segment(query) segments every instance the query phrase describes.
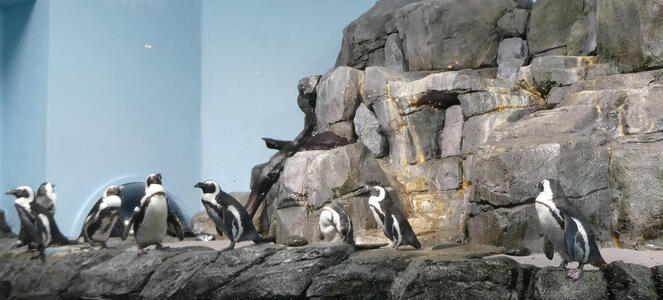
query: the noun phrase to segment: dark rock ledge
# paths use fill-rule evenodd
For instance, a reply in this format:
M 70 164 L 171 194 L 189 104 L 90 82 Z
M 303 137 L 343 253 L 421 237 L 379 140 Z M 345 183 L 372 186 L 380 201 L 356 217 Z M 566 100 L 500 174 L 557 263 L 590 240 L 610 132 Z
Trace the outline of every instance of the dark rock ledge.
M 579 281 L 573 282 L 565 278 L 566 272 L 550 267 L 541 268 L 520 264 L 507 257 L 468 259 L 464 257 L 481 257 L 481 247 L 467 245 L 440 250 L 398 251 L 387 249 L 353 252 L 348 246 L 337 244 L 330 245 L 322 244 L 293 248 L 272 244 L 252 245 L 221 253 L 206 247 L 173 248 L 166 251 L 151 250 L 146 256 L 137 257 L 134 251 L 120 248 L 90 251 L 60 249 L 49 253 L 45 262 L 30 259 L 31 254 L 8 248 L 16 240 L 0 238 L 0 298 L 23 299 L 100 299 L 227 299 L 360 298 L 364 299 L 409 298 L 429 299 L 433 298 L 462 299 L 488 298 L 497 299 L 604 299 L 608 298 L 655 299 L 663 289 L 662 266 L 651 268 L 619 262 L 611 263 L 606 271 L 586 271 Z

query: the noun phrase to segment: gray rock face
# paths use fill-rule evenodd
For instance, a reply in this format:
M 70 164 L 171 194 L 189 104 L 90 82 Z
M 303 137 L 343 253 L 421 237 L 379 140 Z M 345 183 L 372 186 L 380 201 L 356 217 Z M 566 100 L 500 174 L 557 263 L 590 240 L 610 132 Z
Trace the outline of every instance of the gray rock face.
M 623 1 L 611 0 L 609 1 L 598 1 L 597 6 L 598 26 L 597 35 L 599 54 L 602 59 L 616 61 L 620 71 L 624 73 L 663 66 L 663 39 L 660 38 L 663 33 L 663 16 L 660 11 L 660 1 Z
M 485 2 L 480 0 L 462 1 L 451 1 L 425 0 L 402 7 L 396 14 L 396 27 L 405 47 L 405 55 L 411 71 L 422 70 L 441 70 L 475 68 L 496 65 L 497 47 L 499 40 L 495 26 L 504 11 L 512 10 L 517 7 L 515 1 L 505 0 L 491 1 L 491 9 L 485 9 Z
M 120 297 L 124 295 L 136 295 L 140 293 L 143 287 L 157 267 L 168 258 L 176 255 L 176 252 L 168 252 L 152 250 L 148 254 L 138 258 L 135 253 L 124 252 L 106 261 L 81 271 L 79 279 L 71 283 L 67 292 L 80 298 L 105 297 Z
M 368 109 L 364 104 L 361 104 L 356 111 L 354 121 L 355 130 L 359 138 L 359 142 L 363 143 L 374 155 L 376 157 L 382 157 L 388 155 L 388 147 L 386 138 L 381 134 L 378 121 L 373 112 Z
M 530 12 L 526 9 L 515 9 L 506 13 L 498 20 L 497 25 L 497 29 L 500 34 L 504 37 L 524 37 L 527 29 L 527 23 L 529 16 Z
M 594 63 L 594 57 L 553 56 L 542 56 L 533 58 L 531 65 L 531 71 L 537 88 L 546 94 L 552 88 L 556 86 L 565 86 L 576 82 L 585 80 L 589 66 Z
M 404 56 L 403 48 L 401 40 L 397 33 L 391 33 L 387 39 L 384 50 L 385 60 L 384 66 L 398 71 L 408 71 L 408 65 L 407 61 Z
M 369 62 L 372 54 L 380 51 L 384 46 L 388 35 L 396 31 L 393 22 L 394 15 L 397 9 L 406 5 L 421 0 L 381 0 L 376 3 L 374 7 L 370 9 L 346 27 L 343 32 L 343 38 L 341 46 L 341 50 L 337 58 L 336 66 L 349 66 L 362 69 L 368 66 L 375 65 Z M 375 57 L 372 62 L 375 63 Z
M 489 210 L 474 217 L 468 219 L 468 236 L 471 242 L 475 243 L 495 245 L 501 245 L 510 248 L 524 246 L 535 250 L 543 249 L 539 240 L 539 233 L 538 218 L 533 204 L 528 205 L 523 205 L 512 208 L 500 208 Z
M 488 139 L 494 129 L 499 126 L 503 126 L 508 123 L 515 122 L 526 115 L 535 111 L 535 108 L 510 108 L 489 114 L 481 115 L 469 118 L 464 124 L 463 131 L 463 137 L 462 151 L 463 155 L 470 153 L 475 151 L 475 147 L 488 141 Z
M 533 295 L 535 299 L 604 299 L 608 298 L 608 283 L 604 278 L 602 273 L 597 271 L 585 271 L 580 279 L 576 281 L 566 279 L 567 271 L 558 271 L 551 267 L 546 267 L 537 271 L 534 277 L 534 293 Z
M 461 156 L 461 149 L 462 133 L 464 121 L 462 109 L 460 105 L 455 105 L 448 108 L 445 112 L 445 121 L 439 146 L 440 150 L 440 157 L 443 158 L 454 156 Z
M 442 295 L 456 298 L 539 299 L 604 298 L 608 295 L 620 298 L 648 299 L 657 298 L 657 283 L 662 265 L 651 269 L 642 266 L 615 262 L 610 264 L 606 271 L 586 271 L 578 281 L 567 280 L 565 271 L 557 271 L 550 267 L 540 269 L 529 265 L 522 265 L 506 257 L 475 259 L 463 258 L 467 256 L 479 257 L 491 253 L 499 253 L 499 249 L 474 245 L 465 245 L 439 250 L 397 251 L 382 249 L 355 252 L 351 247 L 342 243 L 328 243 L 292 248 L 269 243 L 247 246 L 220 253 L 204 247 L 172 248 L 167 251 L 153 251 L 145 256 L 137 257 L 133 251 L 114 249 L 84 252 L 79 249 L 63 249 L 47 254 L 46 261 L 30 260 L 31 255 L 19 250 L 3 250 L 0 254 L 0 284 L 4 298 L 60 298 L 67 299 L 90 298 L 195 299 L 240 298 L 354 298 L 358 296 L 376 298 L 406 298 L 427 299 Z M 16 239 L 3 239 L 0 243 L 12 245 Z
M 594 21 L 590 21 L 588 15 L 594 12 L 593 6 L 589 5 L 585 5 L 586 0 L 539 0 L 534 3 L 529 21 L 527 33 L 527 40 L 532 54 L 537 55 L 541 54 L 546 55 L 550 54 L 555 55 L 587 55 L 595 50 L 596 29 Z M 568 48 L 573 49 L 570 53 Z M 569 44 L 574 45 L 569 48 Z
M 606 276 L 611 282 L 610 287 L 609 285 L 610 294 L 619 299 L 653 299 L 657 298 L 655 283 L 652 279 L 652 273 L 651 269 L 641 265 L 630 264 L 619 261 L 617 262 L 611 263 L 606 271 Z
M 318 245 L 286 249 L 278 252 L 266 258 L 263 264 L 244 271 L 221 290 L 216 293 L 215 297 L 226 298 L 291 298 L 306 294 L 307 289 L 311 282 L 313 276 L 322 270 L 338 264 L 349 257 L 353 250 L 350 245 L 339 244 L 337 245 Z
M 517 72 L 520 67 L 524 65 L 528 58 L 529 50 L 526 41 L 516 37 L 517 38 L 509 38 L 504 40 L 499 44 L 497 60 L 498 68 L 498 72 L 497 77 L 500 78 L 514 80 Z
M 315 110 L 316 116 L 316 129 L 317 133 L 325 132 L 330 130 L 342 137 L 349 139 L 353 139 L 352 131 L 348 132 L 347 128 L 341 126 L 334 129 L 334 125 L 344 121 L 349 121 L 349 126 L 352 126 L 351 122 L 355 111 L 359 103 L 359 88 L 360 84 L 363 80 L 363 72 L 347 67 L 338 67 L 325 74 L 320 80 L 317 97 Z
M 374 299 L 380 298 L 385 299 L 391 296 L 389 288 L 392 284 L 394 280 L 401 272 L 405 270 L 413 256 L 405 253 L 397 253 L 397 255 L 385 255 L 385 251 L 366 251 L 358 252 L 342 263 L 325 270 L 316 275 L 313 279 L 311 285 L 307 291 L 307 297 L 316 298 L 351 298 L 359 296 Z
M 444 295 L 453 298 L 477 298 L 510 299 L 518 297 L 520 287 L 524 285 L 524 272 L 520 269 L 510 260 L 498 260 L 455 262 L 443 262 L 427 260 L 416 260 L 410 264 L 406 270 L 398 277 L 392 285 L 393 297 L 405 299 L 429 299 Z M 462 282 L 472 282 L 472 285 L 460 284 Z
M 373 153 L 360 142 L 329 150 L 303 151 L 299 152 L 287 159 L 279 180 L 273 189 L 274 194 L 269 196 L 275 206 L 274 216 L 275 234 L 279 243 L 289 235 L 299 235 L 310 241 L 317 241 L 319 231 L 318 224 L 319 210 L 334 199 L 348 195 L 369 183 L 380 183 L 384 185 L 389 185 L 387 178 L 375 159 Z M 357 208 L 349 215 L 353 218 L 362 218 L 362 209 Z M 364 229 L 355 224 L 355 229 Z M 367 205 L 364 198 L 363 206 Z
M 660 179 L 663 174 L 663 159 L 660 154 L 663 147 L 663 134 L 656 133 L 646 135 L 621 137 L 611 144 L 612 150 L 609 171 L 612 200 L 616 203 L 612 217 L 612 225 L 623 246 L 632 247 L 637 245 L 644 239 L 658 236 L 662 233 L 659 224 L 663 223 L 662 214 L 663 206 L 657 199 L 663 198 L 663 187 L 660 183 Z

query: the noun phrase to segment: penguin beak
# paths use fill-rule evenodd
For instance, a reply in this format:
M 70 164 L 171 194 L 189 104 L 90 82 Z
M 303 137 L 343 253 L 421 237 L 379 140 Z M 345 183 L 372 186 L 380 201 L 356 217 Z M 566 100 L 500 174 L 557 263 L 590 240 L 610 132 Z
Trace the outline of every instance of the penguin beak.
M 15 194 L 19 191 L 15 189 L 12 190 L 10 190 L 5 193 L 7 195 L 17 195 Z
M 356 195 L 359 196 L 367 196 L 371 194 L 371 187 L 369 186 L 364 186 L 361 191 Z
M 198 183 L 193 187 L 196 188 L 202 188 L 203 184 L 204 183 L 200 182 Z

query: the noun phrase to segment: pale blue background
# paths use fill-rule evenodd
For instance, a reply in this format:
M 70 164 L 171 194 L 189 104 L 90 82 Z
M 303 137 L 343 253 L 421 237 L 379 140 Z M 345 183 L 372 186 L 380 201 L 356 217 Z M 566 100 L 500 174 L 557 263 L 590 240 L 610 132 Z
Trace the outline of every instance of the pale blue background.
M 192 185 L 202 179 L 216 179 L 226 191 L 248 191 L 251 167 L 268 159 L 273 152 L 265 148 L 260 136 L 291 139 L 302 129 L 303 117 L 296 104 L 297 81 L 304 76 L 323 73 L 333 66 L 340 46 L 342 28 L 374 4 L 374 0 L 223 1 L 219 0 L 42 0 L 32 1 L 0 0 L 0 61 L 0 143 L 0 185 L 2 192 L 25 183 L 34 187 L 45 180 L 54 181 L 59 198 L 55 219 L 68 236 L 78 235 L 84 216 L 107 185 L 141 181 L 147 174 L 158 171 L 164 175 L 164 185 L 173 195 L 187 217 L 201 210 L 199 191 Z M 11 197 L 2 194 L 0 204 L 15 230 L 18 222 Z

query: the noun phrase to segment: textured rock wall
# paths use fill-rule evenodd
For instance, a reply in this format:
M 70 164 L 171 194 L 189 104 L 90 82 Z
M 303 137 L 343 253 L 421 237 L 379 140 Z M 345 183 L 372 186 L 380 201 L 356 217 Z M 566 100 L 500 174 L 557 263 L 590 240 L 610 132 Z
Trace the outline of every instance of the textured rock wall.
M 410 1 L 383 0 L 346 27 L 336 67 L 320 78 L 315 106 L 318 133 L 331 131 L 357 142 L 346 147 L 324 151 L 301 152 L 289 159 L 276 187 L 270 191 L 269 208 L 271 231 L 279 236 L 295 234 L 316 240 L 318 209 L 335 198 L 343 198 L 360 231 L 374 227 L 364 199 L 351 194 L 364 184 L 377 182 L 390 185 L 423 243 L 429 238 L 469 241 L 510 247 L 527 246 L 540 250 L 539 228 L 531 198 L 537 195 L 536 183 L 545 178 L 559 178 L 568 198 L 588 217 L 601 244 L 637 248 L 646 243 L 663 244 L 663 111 L 663 74 L 660 49 L 663 44 L 660 22 L 663 18 L 660 0 L 601 1 L 589 0 L 489 1 L 432 0 Z

